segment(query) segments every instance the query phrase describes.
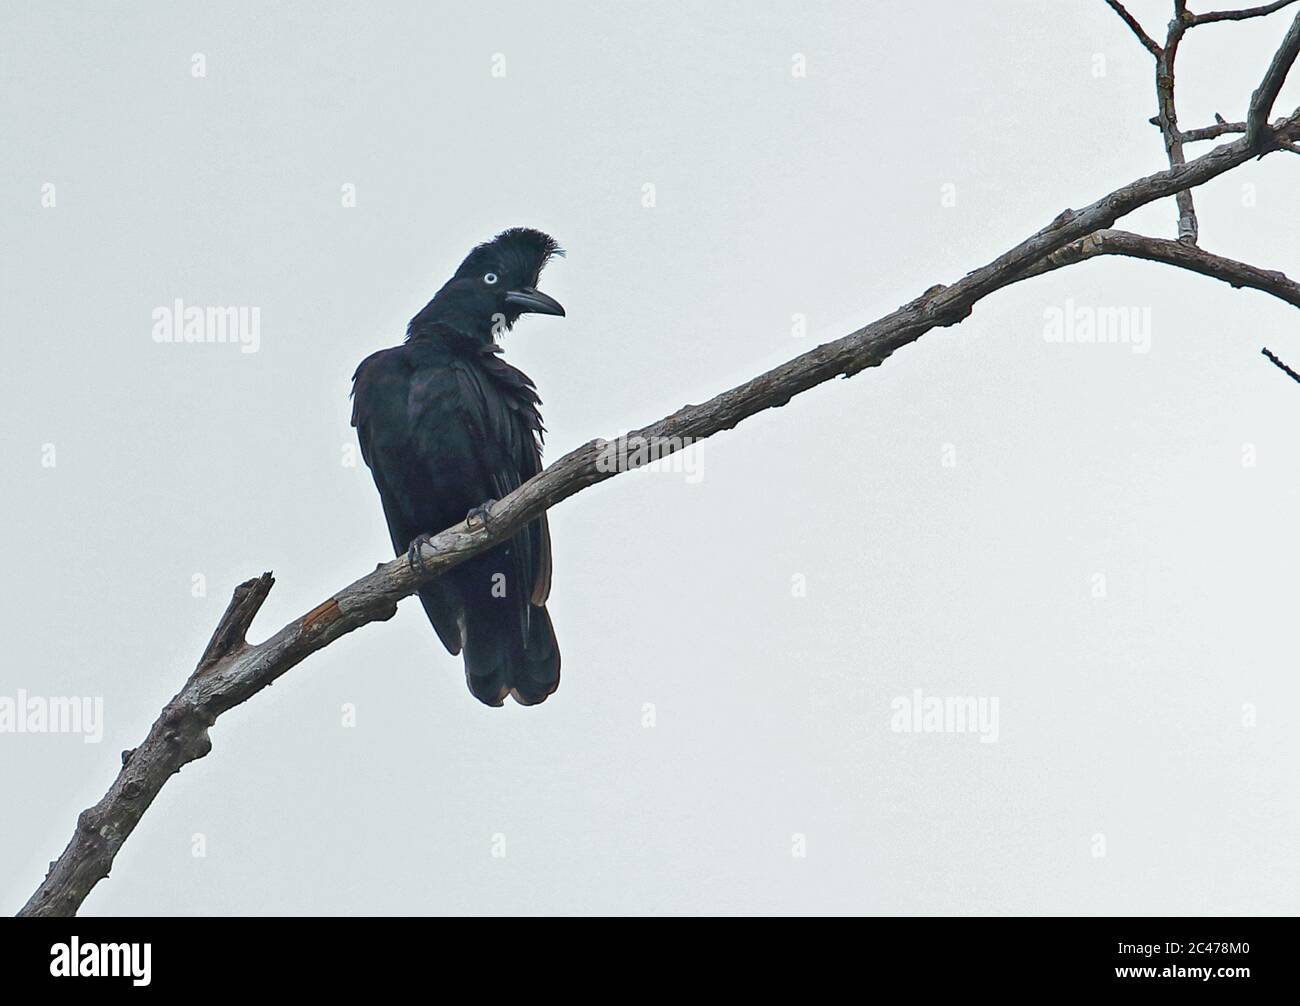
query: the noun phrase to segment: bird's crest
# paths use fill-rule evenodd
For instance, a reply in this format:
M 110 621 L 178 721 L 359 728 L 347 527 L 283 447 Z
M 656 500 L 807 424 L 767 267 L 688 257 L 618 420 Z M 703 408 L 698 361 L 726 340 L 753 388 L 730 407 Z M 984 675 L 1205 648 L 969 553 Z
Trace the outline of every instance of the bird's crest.
M 496 271 L 521 286 L 536 286 L 542 268 L 552 257 L 565 255 L 555 239 L 538 230 L 522 227 L 515 227 L 502 232 L 491 240 L 475 247 L 463 261 L 456 273 L 456 278 L 478 276 L 488 271 Z

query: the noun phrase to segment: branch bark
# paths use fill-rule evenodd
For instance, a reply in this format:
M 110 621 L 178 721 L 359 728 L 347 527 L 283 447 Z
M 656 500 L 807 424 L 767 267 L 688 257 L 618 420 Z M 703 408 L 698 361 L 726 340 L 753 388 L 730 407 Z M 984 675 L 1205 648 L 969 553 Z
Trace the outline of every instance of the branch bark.
M 96 883 L 108 876 L 115 856 L 169 778 L 212 749 L 208 730 L 223 712 L 251 698 L 312 653 L 364 625 L 393 617 L 397 603 L 423 583 L 511 535 L 516 528 L 571 496 L 626 469 L 617 459 L 630 456 L 602 440 L 594 440 L 568 453 L 492 507 L 487 524 L 470 528 L 463 522 L 438 534 L 421 551 L 425 571 L 417 575 L 404 558 L 387 561 L 257 645 L 246 642 L 246 633 L 274 583 L 270 572 L 239 586 L 192 675 L 165 707 L 140 746 L 123 754 L 121 770 L 104 798 L 80 815 L 70 842 L 19 914 L 23 916 L 65 916 L 74 914 Z M 727 429 L 764 410 L 782 406 L 798 394 L 838 376 L 848 377 L 875 366 L 931 329 L 961 322 L 979 300 L 1010 284 L 1097 253 L 1136 254 L 1291 298 L 1293 284 L 1287 278 L 1179 245 L 1107 230 L 1117 219 L 1148 203 L 1184 192 L 1242 164 L 1258 154 L 1246 136 L 1193 160 L 1126 184 L 1078 211 L 1066 209 L 1033 235 L 951 285 L 938 285 L 882 318 L 838 340 L 824 344 L 699 405 L 690 405 L 622 439 L 626 445 L 654 444 L 660 456 Z M 1299 110 L 1271 126 L 1278 144 L 1300 139 Z
M 1105 0 L 1108 4 L 1126 24 L 1146 49 L 1159 60 L 1161 53 L 1161 47 L 1147 34 L 1138 21 L 1125 7 L 1119 0 Z
M 1229 133 L 1245 133 L 1248 125 L 1244 122 L 1229 122 L 1217 115 L 1215 125 L 1181 132 L 1184 142 L 1195 142 L 1218 138 Z
M 1174 15 L 1169 23 L 1164 46 L 1155 42 L 1119 0 L 1105 0 L 1156 60 L 1156 86 L 1158 113 L 1148 121 L 1161 129 L 1168 161 L 1174 169 L 1185 162 L 1184 143 L 1214 138 L 1233 132 L 1245 132 L 1254 148 L 1261 151 L 1269 141 L 1268 118 L 1290 68 L 1300 53 L 1300 14 L 1295 20 L 1251 99 L 1246 123 L 1229 123 L 1217 116 L 1215 125 L 1185 132 L 1179 129 L 1175 96 L 1175 61 L 1183 37 L 1190 28 L 1210 23 L 1265 16 L 1290 5 L 1296 0 L 1282 0 L 1252 8 L 1195 14 L 1188 10 L 1187 0 L 1174 0 Z M 1199 239 L 1199 225 L 1191 192 L 1185 189 L 1176 195 L 1179 241 L 1195 245 Z
M 1159 110 L 1157 120 L 1163 135 L 1167 158 L 1172 168 L 1185 163 L 1182 133 L 1178 126 L 1175 96 L 1175 62 L 1179 46 L 1190 22 L 1185 0 L 1175 0 L 1175 15 L 1169 25 L 1165 44 L 1156 57 L 1156 86 Z M 1199 227 L 1190 190 L 1184 189 L 1176 195 L 1178 214 L 1178 239 L 1194 245 L 1199 237 Z
M 1250 102 L 1247 119 L 1247 138 L 1256 149 L 1262 149 L 1268 138 L 1266 131 L 1268 117 L 1285 80 L 1300 51 L 1300 14 L 1297 14 L 1282 44 L 1275 54 L 1259 86 L 1253 94 Z
M 1300 383 L 1300 373 L 1289 366 L 1284 362 L 1275 354 L 1266 347 L 1261 349 L 1261 353 L 1275 365 L 1294 380 Z
M 1300 284 L 1278 271 L 1268 270 L 1246 263 L 1216 255 L 1182 242 L 1145 236 L 1121 230 L 1100 230 L 1066 246 L 1024 271 L 1019 278 L 1026 279 L 1098 256 L 1123 256 L 1163 263 L 1223 281 L 1236 288 L 1252 288 L 1269 294 L 1300 309 Z
M 1256 17 L 1266 16 L 1292 4 L 1297 0 L 1274 0 L 1274 2 L 1250 8 L 1206 13 L 1192 16 L 1192 24 L 1198 25 L 1222 21 L 1232 21 L 1243 20 Z

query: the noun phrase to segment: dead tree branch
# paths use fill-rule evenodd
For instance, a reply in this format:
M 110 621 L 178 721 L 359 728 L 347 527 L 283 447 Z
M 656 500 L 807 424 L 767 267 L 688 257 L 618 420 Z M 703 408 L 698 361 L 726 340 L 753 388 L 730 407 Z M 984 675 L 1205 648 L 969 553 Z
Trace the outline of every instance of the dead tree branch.
M 1296 1 L 1284 0 L 1253 8 L 1196 15 L 1189 11 L 1186 0 L 1174 0 L 1174 15 L 1168 25 L 1165 43 L 1162 47 L 1148 35 L 1134 16 L 1117 0 L 1105 0 L 1156 60 L 1156 89 L 1158 113 L 1148 121 L 1161 129 L 1168 161 L 1172 168 L 1185 163 L 1184 143 L 1215 138 L 1233 132 L 1245 132 L 1256 150 L 1261 150 L 1268 141 L 1267 122 L 1281 87 L 1300 50 L 1300 14 L 1296 18 L 1250 102 L 1246 123 L 1229 123 L 1216 114 L 1216 125 L 1185 132 L 1179 129 L 1175 96 L 1175 62 L 1182 39 L 1190 28 L 1216 22 L 1266 16 Z M 1176 195 L 1179 241 L 1195 245 L 1199 239 L 1199 227 L 1191 191 L 1186 189 Z
M 1191 16 L 1191 24 L 1198 25 L 1223 21 L 1237 21 L 1271 14 L 1297 1 L 1295 0 L 1274 0 L 1274 2 L 1251 8 L 1207 13 Z
M 1175 0 L 1175 15 L 1169 25 L 1165 44 L 1156 56 L 1156 86 L 1158 105 L 1157 121 L 1161 129 L 1170 166 L 1175 167 L 1185 163 L 1182 135 L 1178 127 L 1175 97 L 1175 61 L 1182 38 L 1190 24 L 1185 0 Z M 1178 239 L 1194 245 L 1199 238 L 1199 227 L 1190 190 L 1184 189 L 1177 194 L 1176 201 L 1179 214 Z
M 1300 382 L 1300 374 L 1285 363 L 1275 354 L 1265 347 L 1260 352 L 1285 373 L 1298 382 Z
M 1216 255 L 1182 242 L 1149 237 L 1121 230 L 1099 230 L 1078 241 L 1071 243 L 1027 269 L 1021 275 L 1022 280 L 1100 256 L 1123 256 L 1163 263 L 1223 281 L 1236 288 L 1252 288 L 1269 294 L 1300 309 L 1300 284 L 1278 271 L 1266 270 L 1250 264 Z
M 260 643 L 250 644 L 245 635 L 274 583 L 269 573 L 238 586 L 197 667 L 136 748 L 123 754 L 121 771 L 102 800 L 79 816 L 73 837 L 19 915 L 73 916 L 96 883 L 109 875 L 114 858 L 168 779 L 212 748 L 208 731 L 222 713 L 252 697 L 315 651 L 366 624 L 393 617 L 398 602 L 423 583 L 510 536 L 514 530 L 569 497 L 626 469 L 627 452 L 597 439 L 571 451 L 493 506 L 488 521 L 471 528 L 463 522 L 436 535 L 421 551 L 425 571 L 418 576 L 404 557 L 382 564 Z M 650 443 L 659 457 L 734 426 L 759 412 L 785 405 L 795 396 L 837 376 L 848 377 L 880 364 L 898 349 L 934 328 L 959 324 L 980 300 L 1014 282 L 1099 254 L 1125 254 L 1164 262 L 1243 286 L 1251 286 L 1296 304 L 1295 284 L 1281 275 L 1215 256 L 1180 242 L 1160 241 L 1108 230 L 1118 219 L 1153 201 L 1177 196 L 1264 153 L 1244 136 L 1192 160 L 1126 184 L 1079 210 L 1066 209 L 1036 233 L 949 286 L 937 285 L 896 310 L 839 340 L 824 344 L 701 404 L 686 407 L 620 440 L 637 457 L 637 446 Z M 1300 112 L 1272 123 L 1270 150 L 1300 139 Z
M 1221 117 L 1216 115 L 1216 121 L 1214 125 L 1182 132 L 1182 138 L 1184 142 L 1195 142 L 1218 138 L 1231 133 L 1244 133 L 1247 128 L 1246 122 L 1228 122 Z
M 1247 119 L 1247 138 L 1255 149 L 1262 149 L 1267 141 L 1267 121 L 1274 103 L 1291 68 L 1300 52 L 1300 14 L 1297 14 L 1281 46 L 1275 54 L 1259 86 L 1253 94 L 1250 102 Z
M 1128 26 L 1144 47 L 1158 59 L 1161 55 L 1161 47 L 1146 33 L 1137 20 L 1125 7 L 1119 0 L 1105 0 L 1108 4 Z

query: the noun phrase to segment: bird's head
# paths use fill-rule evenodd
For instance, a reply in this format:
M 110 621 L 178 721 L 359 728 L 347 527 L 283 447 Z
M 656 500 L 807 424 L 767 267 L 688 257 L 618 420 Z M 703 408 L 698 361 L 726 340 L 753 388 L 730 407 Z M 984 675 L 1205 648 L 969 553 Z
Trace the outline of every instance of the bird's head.
M 565 316 L 564 308 L 557 301 L 536 289 L 541 271 L 551 257 L 564 254 L 555 240 L 545 233 L 532 229 L 519 227 L 507 230 L 472 250 L 451 278 L 410 324 L 408 337 L 438 325 L 450 326 L 476 342 L 490 343 L 501 330 L 509 330 L 522 314 L 531 313 Z

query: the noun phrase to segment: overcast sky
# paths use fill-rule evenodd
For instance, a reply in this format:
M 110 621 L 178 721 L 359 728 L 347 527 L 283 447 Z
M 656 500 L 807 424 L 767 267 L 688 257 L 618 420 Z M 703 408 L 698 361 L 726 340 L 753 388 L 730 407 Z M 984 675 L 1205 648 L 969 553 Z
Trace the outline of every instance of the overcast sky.
M 851 381 L 833 381 L 693 449 L 688 471 L 630 473 L 570 499 L 550 514 L 556 566 L 550 608 L 565 659 L 561 689 L 539 708 L 480 706 L 415 603 L 320 652 L 212 728 L 213 752 L 166 785 L 84 913 L 1283 913 L 1297 909 L 1297 506 L 1300 502 L 1300 387 L 1259 355 L 1263 345 L 1300 364 L 1296 310 L 1263 295 L 1148 263 L 1109 259 L 1017 284 Z M 0 732 L 0 911 L 16 911 L 196 661 L 236 583 L 270 569 L 278 581 L 251 634 L 260 640 L 392 554 L 378 499 L 349 427 L 349 379 L 359 359 L 392 343 L 474 243 L 514 224 L 544 228 L 569 250 L 542 277 L 569 317 L 524 319 L 506 339 L 507 356 L 540 386 L 550 458 L 702 400 L 986 262 L 1051 220 L 1163 165 L 1149 56 L 1101 1 L 952 3 L 4 4 L 0 9 L 0 244 L 5 556 L 0 697 L 102 699 L 102 735 Z M 1300 161 L 1279 153 L 1196 190 L 1203 247 L 1297 275 Z M 1186 127 L 1240 117 L 1290 18 L 1197 28 L 1179 50 L 1179 107 Z M 258 309 L 255 344 L 156 342 L 155 313 L 182 304 Z M 983 709 L 970 730 L 904 731 L 919 696 Z M 1101 345 L 1052 340 L 1100 318 L 1132 322 L 1126 340 Z M 1142 210 L 1123 226 L 1174 237 L 1173 202 Z M 1154 35 L 1169 18 L 1168 0 L 1130 3 Z M 1300 103 L 1294 81 L 1276 107 Z

